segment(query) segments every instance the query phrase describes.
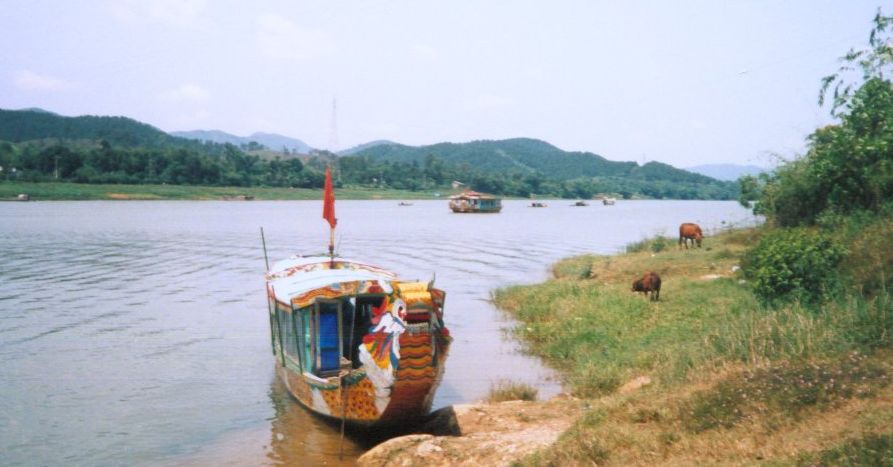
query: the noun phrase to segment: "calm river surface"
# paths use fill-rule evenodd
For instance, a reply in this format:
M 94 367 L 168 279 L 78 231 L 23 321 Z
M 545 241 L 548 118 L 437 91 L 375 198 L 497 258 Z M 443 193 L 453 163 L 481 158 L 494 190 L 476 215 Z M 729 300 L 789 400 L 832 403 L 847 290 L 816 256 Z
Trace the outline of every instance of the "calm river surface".
M 319 202 L 96 201 L 0 203 L 0 465 L 214 464 L 262 464 L 267 463 L 338 464 L 338 430 L 308 415 L 274 378 L 263 278 L 264 260 L 258 227 L 264 227 L 271 262 L 296 253 L 323 253 L 329 236 Z M 416 201 L 401 208 L 396 201 L 337 201 L 338 251 L 344 257 L 366 261 L 393 270 L 403 278 L 428 280 L 436 273 L 436 284 L 447 292 L 445 321 L 455 339 L 434 408 L 479 400 L 498 379 L 525 381 L 537 386 L 545 399 L 561 390 L 550 371 L 521 351 L 505 334 L 513 322 L 487 302 L 492 288 L 541 281 L 547 277 L 549 264 L 563 257 L 586 252 L 615 253 L 628 243 L 657 234 L 674 236 L 680 222 L 693 221 L 708 229 L 754 223 L 754 216 L 734 202 L 672 201 L 620 201 L 614 206 L 571 207 L 567 200 L 550 202 L 547 209 L 531 209 L 526 201 L 508 201 L 500 215 L 466 215 L 450 213 L 445 201 Z M 348 464 L 369 447 L 348 437 L 344 447 Z

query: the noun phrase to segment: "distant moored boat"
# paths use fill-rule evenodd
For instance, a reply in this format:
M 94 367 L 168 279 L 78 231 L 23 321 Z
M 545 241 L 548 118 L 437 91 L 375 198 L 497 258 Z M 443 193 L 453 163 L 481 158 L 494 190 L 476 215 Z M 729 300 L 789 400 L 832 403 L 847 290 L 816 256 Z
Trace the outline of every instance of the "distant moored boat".
M 449 206 L 452 211 L 456 213 L 498 213 L 502 210 L 501 199 L 494 196 L 473 191 L 467 191 L 450 197 Z

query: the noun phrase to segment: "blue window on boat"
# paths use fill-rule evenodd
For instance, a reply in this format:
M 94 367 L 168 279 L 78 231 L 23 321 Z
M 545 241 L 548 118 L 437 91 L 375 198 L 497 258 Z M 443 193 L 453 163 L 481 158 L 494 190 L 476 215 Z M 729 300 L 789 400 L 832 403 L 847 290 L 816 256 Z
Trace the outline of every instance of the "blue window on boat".
M 316 364 L 314 360 L 316 340 L 314 336 L 315 328 L 315 313 L 312 307 L 299 309 L 300 322 L 298 326 L 300 333 L 300 339 L 299 343 L 301 350 L 301 355 L 303 366 L 303 371 L 312 372 Z
M 316 337 L 316 369 L 319 375 L 337 373 L 340 367 L 341 343 L 340 303 L 334 302 L 323 302 L 316 305 L 317 330 Z

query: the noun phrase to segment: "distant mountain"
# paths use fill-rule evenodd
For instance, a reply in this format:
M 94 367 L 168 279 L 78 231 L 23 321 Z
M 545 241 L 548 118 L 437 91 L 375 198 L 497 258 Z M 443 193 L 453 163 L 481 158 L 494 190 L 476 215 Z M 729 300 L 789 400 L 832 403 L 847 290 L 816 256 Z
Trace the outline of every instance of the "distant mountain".
M 44 113 L 54 115 L 59 115 L 55 113 L 47 110 L 35 107 L 31 107 L 33 108 L 27 108 L 19 109 L 20 111 L 33 112 Z
M 705 164 L 686 168 L 686 170 L 708 176 L 719 180 L 730 181 L 735 181 L 742 176 L 747 175 L 756 175 L 762 172 L 770 171 L 769 169 L 752 165 L 720 164 Z
M 41 109 L 11 110 L 0 109 L 0 140 L 16 143 L 26 141 L 46 139 L 77 140 L 104 140 L 114 145 L 133 147 L 139 146 L 156 147 L 177 144 L 178 139 L 150 125 L 125 117 L 93 116 L 65 117 Z
M 348 149 L 340 151 L 339 150 L 337 154 L 341 156 L 345 156 L 352 155 L 369 148 L 382 145 L 393 145 L 398 143 L 387 140 L 377 140 L 374 141 L 358 145 Z
M 192 131 L 174 131 L 169 133 L 170 135 L 183 138 L 201 141 L 209 141 L 222 144 L 229 144 L 238 145 L 249 142 L 247 141 L 243 141 L 243 138 L 218 130 L 196 130 Z
M 254 185 L 317 187 L 322 184 L 322 173 L 328 163 L 336 167 L 339 181 L 345 185 L 385 187 L 412 190 L 441 190 L 456 179 L 477 190 L 500 194 L 525 197 L 533 194 L 587 199 L 599 194 L 615 194 L 624 198 L 689 199 L 734 199 L 737 195 L 737 184 L 655 162 L 640 165 L 635 162 L 611 161 L 595 153 L 565 151 L 541 140 L 522 138 L 437 144 L 414 147 L 386 141 L 375 141 L 346 151 L 337 157 L 328 152 L 311 150 L 301 141 L 282 136 L 259 133 L 244 138 L 217 131 L 166 133 L 152 126 L 129 118 L 96 116 L 64 117 L 41 110 L 0 110 L 0 159 L 23 168 L 26 176 L 36 180 L 50 179 L 58 168 L 61 179 L 97 183 L 144 183 Z M 252 142 L 267 146 L 266 151 L 253 148 L 246 154 L 237 148 Z M 297 152 L 286 157 L 278 152 L 283 146 Z
M 339 162 L 343 174 L 347 174 L 349 168 L 356 168 L 359 172 L 378 173 L 376 167 L 404 166 L 406 175 L 422 170 L 437 180 L 440 174 L 458 177 L 451 180 L 460 180 L 481 191 L 510 192 L 512 184 L 527 184 L 531 192 L 544 193 L 559 193 L 565 197 L 587 197 L 597 193 L 616 193 L 626 196 L 639 196 L 655 198 L 696 199 L 733 199 L 737 194 L 737 184 L 680 169 L 658 162 L 650 162 L 641 166 L 635 162 L 611 161 L 595 153 L 565 151 L 541 140 L 524 138 L 494 141 L 486 140 L 464 143 L 445 143 L 416 147 L 393 143 L 372 146 L 358 151 L 351 156 L 342 156 Z M 516 189 L 517 193 L 523 194 L 524 190 Z M 361 178 L 356 174 L 350 174 L 355 178 Z
M 279 151 L 287 147 L 289 151 L 296 151 L 303 154 L 309 153 L 312 149 L 309 145 L 298 139 L 276 134 L 256 132 L 249 136 L 245 137 L 241 137 L 217 130 L 195 130 L 193 131 L 186 131 L 170 132 L 171 135 L 183 138 L 220 143 L 227 143 L 239 146 L 253 142 L 261 144 L 274 151 Z
M 446 162 L 458 165 L 465 164 L 480 171 L 505 174 L 516 173 L 524 174 L 539 173 L 548 178 L 558 180 L 568 180 L 581 177 L 620 176 L 649 180 L 654 179 L 708 183 L 716 181 L 708 177 L 679 169 L 655 161 L 641 166 L 634 162 L 622 162 L 610 161 L 599 155 L 587 152 L 570 152 L 562 150 L 544 141 L 526 138 L 518 138 L 496 141 L 483 140 L 466 143 L 442 143 L 426 146 L 414 147 L 394 143 L 374 146 L 357 151 L 354 155 L 368 157 L 374 160 L 423 164 L 430 154 Z

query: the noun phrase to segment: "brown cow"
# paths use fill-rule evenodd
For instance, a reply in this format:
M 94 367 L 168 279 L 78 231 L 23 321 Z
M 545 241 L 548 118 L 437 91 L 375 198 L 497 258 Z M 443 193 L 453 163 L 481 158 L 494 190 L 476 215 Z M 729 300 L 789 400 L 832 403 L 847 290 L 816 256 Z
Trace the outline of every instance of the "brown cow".
M 647 296 L 650 292 L 650 301 L 659 301 L 659 298 L 661 286 L 661 279 L 657 272 L 649 271 L 644 274 L 642 278 L 634 281 L 632 285 L 632 292 L 641 292 Z
M 703 236 L 700 226 L 693 223 L 684 223 L 680 225 L 679 232 L 679 247 L 681 250 L 683 243 L 688 250 L 689 246 L 689 240 L 691 240 L 691 247 L 694 247 L 695 242 L 700 249 L 703 237 Z

